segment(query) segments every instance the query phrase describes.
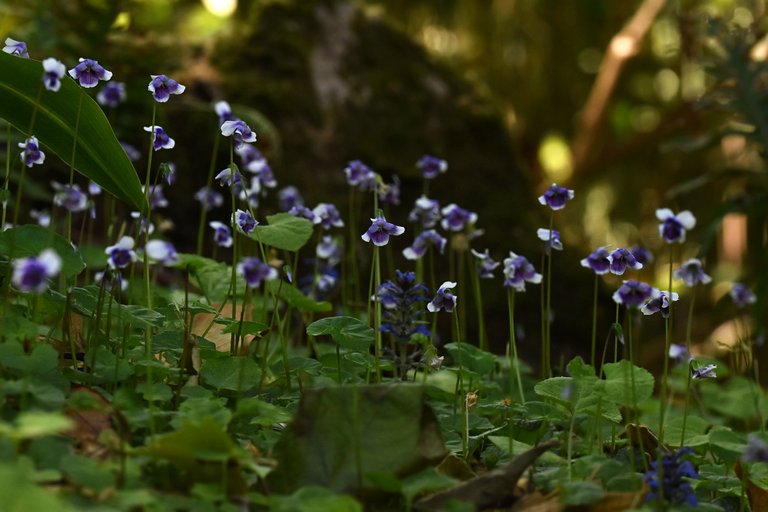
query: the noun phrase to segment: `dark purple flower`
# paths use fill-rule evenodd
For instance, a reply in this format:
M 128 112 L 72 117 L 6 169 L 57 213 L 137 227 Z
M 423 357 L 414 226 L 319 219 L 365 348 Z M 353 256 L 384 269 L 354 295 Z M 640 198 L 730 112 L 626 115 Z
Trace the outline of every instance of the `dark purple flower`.
M 222 194 L 215 190 L 208 187 L 203 187 L 195 193 L 194 198 L 201 203 L 202 206 L 207 212 L 214 208 L 219 207 L 223 205 L 223 198 Z
M 445 237 L 441 236 L 437 231 L 430 229 L 422 232 L 418 235 L 411 246 L 404 249 L 403 254 L 406 259 L 415 260 L 422 258 L 426 253 L 430 245 L 437 246 L 441 254 L 443 253 L 447 241 Z
M 250 212 L 238 209 L 233 215 L 233 221 L 237 228 L 241 230 L 244 234 L 249 234 L 254 231 L 258 223 L 253 217 Z
M 565 207 L 566 203 L 574 197 L 574 191 L 553 183 L 538 199 L 539 203 L 542 205 L 548 206 L 553 210 L 559 210 Z
M 359 160 L 350 161 L 345 169 L 348 184 L 351 186 L 357 187 L 362 190 L 370 190 L 376 187 L 376 173 L 364 163 Z
M 434 298 L 427 305 L 428 311 L 434 313 L 443 310 L 450 313 L 455 309 L 457 301 L 457 297 L 449 292 L 448 290 L 455 288 L 458 283 L 446 281 L 439 288 Z
M 22 161 L 27 167 L 31 167 L 36 164 L 39 165 L 43 163 L 45 159 L 45 154 L 40 149 L 37 137 L 31 136 L 22 143 L 18 143 L 18 146 L 23 149 L 20 155 Z
M 428 155 L 425 155 L 419 159 L 416 164 L 417 168 L 421 171 L 423 177 L 428 180 L 435 179 L 438 175 L 447 171 L 448 166 L 446 161 L 436 157 Z
M 17 41 L 9 37 L 5 38 L 5 45 L 2 52 L 15 56 L 23 58 L 29 58 L 29 55 L 26 43 L 21 41 Z
M 61 185 L 55 182 L 51 182 L 53 187 L 57 191 L 54 196 L 53 201 L 55 205 L 63 207 L 69 211 L 74 213 L 86 210 L 88 206 L 88 202 L 87 195 L 81 191 L 77 184 L 71 185 Z
M 642 246 L 637 245 L 633 245 L 629 250 L 638 262 L 645 266 L 653 261 L 654 257 L 650 250 Z
M 477 214 L 460 207 L 453 203 L 452 203 L 442 209 L 443 218 L 440 225 L 447 231 L 455 231 L 453 232 L 463 231 L 468 225 L 470 226 L 475 224 L 477 220 Z
M 239 148 L 245 143 L 250 143 L 255 142 L 257 138 L 255 133 L 251 129 L 244 121 L 238 119 L 226 121 L 221 125 L 221 132 L 223 136 L 233 138 L 235 149 Z
M 229 226 L 225 224 L 218 221 L 210 221 L 209 226 L 214 229 L 214 241 L 219 247 L 223 247 L 227 248 L 233 246 L 233 239 L 231 230 Z
M 703 271 L 703 266 L 700 260 L 693 258 L 684 262 L 681 267 L 675 270 L 673 275 L 677 279 L 681 279 L 687 286 L 692 287 L 698 284 L 707 284 L 713 279 Z
M 129 236 L 123 236 L 115 245 L 107 247 L 105 251 L 108 257 L 108 264 L 113 269 L 124 268 L 126 267 L 136 260 L 136 254 L 133 249 L 135 244 L 134 239 Z
M 288 211 L 294 206 L 299 206 L 304 204 L 303 199 L 298 189 L 294 186 L 287 186 L 278 191 L 278 198 L 279 206 L 282 211 Z
M 686 231 L 695 227 L 696 219 L 690 211 L 683 211 L 676 215 L 669 209 L 656 209 L 656 218 L 660 221 L 659 230 L 660 236 L 669 243 L 684 243 L 686 236 Z
M 232 113 L 231 107 L 228 102 L 224 101 L 220 101 L 215 104 L 214 109 L 219 118 L 219 123 L 220 125 L 227 121 L 232 121 L 237 119 Z
M 717 365 L 715 364 L 708 364 L 694 370 L 693 369 L 692 376 L 693 379 L 701 379 L 716 378 L 717 376 L 715 372 Z
M 47 58 L 41 62 L 44 70 L 43 81 L 44 85 L 47 90 L 55 92 L 59 90 L 61 86 L 61 79 L 66 75 L 66 68 L 64 64 L 55 58 Z
M 150 240 L 145 247 L 145 252 L 150 259 L 157 261 L 166 266 L 175 264 L 179 262 L 179 256 L 173 244 L 169 242 L 161 240 Z
M 609 255 L 610 267 L 609 266 L 610 272 L 616 275 L 622 275 L 628 267 L 637 270 L 642 269 L 643 265 L 637 261 L 635 257 L 631 252 L 624 248 L 617 248 Z
M 407 344 L 415 333 L 429 335 L 430 331 L 424 326 L 424 322 L 420 318 L 425 314 L 422 303 L 429 300 L 427 296 L 428 290 L 423 283 L 417 283 L 415 273 L 411 272 L 401 272 L 397 269 L 395 281 L 390 280 L 380 285 L 377 291 L 376 298 L 383 306 L 383 320 L 380 331 L 392 333 L 399 344 Z
M 154 132 L 152 138 L 154 152 L 162 149 L 172 149 L 175 145 L 174 139 L 170 138 L 161 126 L 153 126 L 155 127 L 149 126 L 144 127 L 144 131 L 152 133 Z
M 472 248 L 471 252 L 476 259 L 476 267 L 478 272 L 478 276 L 483 279 L 494 279 L 493 271 L 500 265 L 500 262 L 493 260 L 490 256 L 488 248 L 482 253 L 476 251 Z
M 638 308 L 653 295 L 653 287 L 646 283 L 633 280 L 626 280 L 614 293 L 612 297 L 617 304 L 621 304 L 628 308 Z
M 520 256 L 511 251 L 510 256 L 503 261 L 504 267 L 503 273 L 505 277 L 504 286 L 513 288 L 519 292 L 525 292 L 525 283 L 539 284 L 542 279 L 542 275 L 536 272 L 534 267 L 524 256 Z
M 343 227 L 344 223 L 337 208 L 333 204 L 327 203 L 320 203 L 313 209 L 313 213 L 320 219 L 320 223 L 323 228 L 327 230 L 331 229 L 331 227 Z
M 385 246 L 388 242 L 390 236 L 398 236 L 404 233 L 405 229 L 401 226 L 398 226 L 389 222 L 382 216 L 375 218 L 371 218 L 372 224 L 368 229 L 361 237 L 366 242 L 371 242 L 377 246 Z
M 319 224 L 321 221 L 319 217 L 314 213 L 314 211 L 302 205 L 294 205 L 288 212 L 288 213 L 297 217 L 305 218 L 310 221 L 314 224 Z
M 608 273 L 610 269 L 610 264 L 609 254 L 606 248 L 598 248 L 585 258 L 581 260 L 581 265 L 594 271 L 598 275 L 602 275 Z
M 96 86 L 100 80 L 109 81 L 112 76 L 112 72 L 108 71 L 95 60 L 80 58 L 79 64 L 69 70 L 69 75 L 73 78 L 79 81 L 80 85 L 85 88 L 91 88 Z
M 757 299 L 755 294 L 747 287 L 741 283 L 733 283 L 732 287 L 729 293 L 735 305 L 739 308 L 743 308 L 750 304 L 755 303 Z
M 562 251 L 563 247 L 562 243 L 560 239 L 560 235 L 559 231 L 540 228 L 537 231 L 537 237 L 541 240 L 545 242 L 545 250 L 546 254 L 550 253 L 551 249 Z
M 255 257 L 249 257 L 243 259 L 237 266 L 237 272 L 244 277 L 246 284 L 251 288 L 257 288 L 263 281 L 275 280 L 278 276 L 277 270 Z
M 126 99 L 126 95 L 125 84 L 121 82 L 107 82 L 98 93 L 96 97 L 98 103 L 104 106 L 115 108 Z
M 661 459 L 662 468 L 658 467 L 659 461 L 656 457 L 651 461 L 649 470 L 645 474 L 645 481 L 650 490 L 646 495 L 646 501 L 657 502 L 661 505 L 686 505 L 694 506 L 698 505 L 698 501 L 688 479 L 699 477 L 691 461 L 682 458 L 693 451 L 689 448 L 682 448 L 676 452 L 662 454 Z
M 45 291 L 48 286 L 48 280 L 56 276 L 60 271 L 62 264 L 61 259 L 55 251 L 51 249 L 45 249 L 36 257 L 31 257 L 19 259 L 13 261 L 13 273 L 11 281 L 15 288 L 22 292 L 35 292 L 40 293 Z
M 151 75 L 151 80 L 148 86 L 148 90 L 152 93 L 153 98 L 158 102 L 162 103 L 167 102 L 171 94 L 177 95 L 184 93 L 185 87 L 174 80 L 162 74 L 160 75 Z
M 671 302 L 679 300 L 679 295 L 673 291 L 671 295 L 672 300 L 670 302 L 670 295 L 668 291 L 661 291 L 657 289 L 654 289 L 650 299 L 640 308 L 642 313 L 647 316 L 660 311 L 663 318 L 668 318 L 670 313 Z
M 430 199 L 423 195 L 415 201 L 415 205 L 409 214 L 408 220 L 411 222 L 417 223 L 424 228 L 433 228 L 441 218 L 439 201 Z
M 242 191 L 242 176 L 235 165 L 234 178 L 233 180 L 233 170 L 231 166 L 224 169 L 217 174 L 214 179 L 215 179 L 219 182 L 220 186 L 229 186 L 231 187 L 234 182 L 235 193 L 238 194 Z

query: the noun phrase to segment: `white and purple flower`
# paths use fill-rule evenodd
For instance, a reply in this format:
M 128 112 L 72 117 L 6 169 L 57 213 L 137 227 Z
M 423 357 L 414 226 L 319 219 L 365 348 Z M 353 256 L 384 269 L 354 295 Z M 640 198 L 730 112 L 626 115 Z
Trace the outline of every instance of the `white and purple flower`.
M 670 314 L 671 303 L 679 300 L 679 295 L 675 292 L 671 292 L 671 301 L 670 298 L 670 293 L 667 291 L 661 291 L 657 289 L 653 289 L 650 299 L 640 308 L 642 313 L 647 316 L 660 312 L 663 318 L 668 318 Z
M 645 266 L 650 263 L 653 262 L 654 258 L 653 254 L 650 250 L 645 247 L 635 244 L 629 250 L 638 262 Z
M 336 239 L 328 235 L 322 237 L 321 242 L 317 244 L 315 254 L 316 252 L 316 257 L 327 261 L 327 265 L 332 267 L 338 264 L 341 260 L 342 254 L 342 250 Z
M 634 255 L 628 250 L 624 248 L 616 248 L 608 257 L 611 266 L 609 268 L 610 272 L 616 275 L 623 275 L 627 268 L 638 270 L 643 268 L 642 263 L 638 262 Z
M 236 119 L 232 112 L 231 108 L 228 102 L 224 101 L 219 101 L 214 105 L 214 109 L 219 118 L 219 123 L 220 125 L 227 121 L 231 121 Z
M 739 308 L 743 308 L 750 304 L 756 303 L 757 299 L 756 295 L 748 287 L 741 283 L 735 282 L 737 283 L 733 283 L 732 287 L 729 293 L 735 305 Z
M 231 230 L 229 226 L 221 222 L 217 221 L 210 221 L 209 225 L 214 231 L 214 241 L 219 247 L 223 247 L 227 248 L 233 246 L 233 239 Z
M 304 218 L 308 220 L 314 224 L 319 224 L 321 221 L 320 217 L 314 213 L 314 211 L 303 205 L 295 205 L 287 212 L 294 216 Z
M 60 61 L 54 58 L 48 58 L 42 61 L 42 65 L 44 70 L 43 83 L 47 90 L 55 92 L 59 90 L 61 86 L 61 80 L 66 74 L 66 66 Z
M 382 215 L 376 218 L 371 218 L 372 224 L 365 233 L 361 235 L 362 240 L 366 242 L 371 242 L 377 246 L 385 246 L 389 241 L 389 236 L 399 236 L 405 232 L 405 228 L 394 224 L 387 221 Z
M 567 202 L 573 199 L 575 192 L 571 190 L 553 183 L 542 195 L 538 197 L 538 200 L 541 205 L 548 206 L 553 210 L 559 210 L 564 208 Z
M 225 121 L 221 126 L 221 134 L 226 137 L 233 137 L 235 150 L 239 148 L 245 143 L 251 143 L 257 141 L 257 136 L 245 122 L 239 119 Z
M 454 203 L 452 203 L 441 209 L 441 212 L 443 217 L 441 224 L 444 230 L 456 232 L 462 231 L 468 226 L 474 225 L 478 218 L 477 214 L 460 207 Z
M 591 254 L 581 260 L 580 262 L 583 267 L 590 269 L 598 275 L 603 275 L 609 272 L 611 264 L 608 251 L 605 247 L 601 247 L 592 252 Z
M 717 376 L 715 371 L 718 365 L 715 364 L 708 364 L 694 370 L 693 369 L 692 376 L 693 379 L 701 379 L 716 378 Z
M 245 234 L 249 234 L 254 231 L 258 223 L 254 218 L 249 211 L 238 209 L 233 215 L 233 221 L 237 228 Z
M 162 74 L 160 75 L 151 75 L 151 80 L 148 86 L 148 90 L 152 93 L 153 98 L 158 102 L 162 103 L 167 102 L 171 94 L 179 95 L 185 91 L 185 86 L 170 78 Z
M 40 149 L 38 140 L 35 136 L 31 136 L 22 143 L 18 143 L 18 147 L 22 148 L 22 151 L 20 155 L 21 160 L 27 167 L 31 167 L 34 165 L 39 165 L 43 163 L 45 159 L 45 154 Z
M 135 147 L 130 144 L 120 141 L 121 146 L 130 160 L 134 162 L 137 161 L 141 158 L 141 152 Z
M 278 200 L 279 206 L 282 211 L 289 211 L 292 207 L 304 205 L 304 201 L 297 187 L 293 186 L 287 186 L 278 191 Z
M 200 202 L 204 210 L 209 211 L 215 208 L 222 206 L 224 201 L 223 195 L 217 191 L 209 187 L 203 187 L 195 193 L 194 198 L 199 202 Z
M 559 231 L 540 228 L 537 231 L 537 237 L 541 240 L 545 242 L 545 253 L 548 254 L 550 253 L 552 249 L 562 251 L 563 247 L 562 243 L 560 239 L 560 235 Z
M 115 108 L 126 99 L 126 93 L 125 84 L 121 82 L 108 82 L 97 94 L 96 98 L 99 104 L 113 108 Z
M 78 65 L 68 71 L 69 75 L 73 78 L 79 81 L 80 85 L 85 88 L 91 88 L 96 86 L 100 80 L 105 81 L 109 81 L 112 76 L 112 72 L 108 71 L 95 60 L 80 58 Z
M 392 183 L 382 185 L 378 191 L 379 197 L 383 204 L 400 205 L 400 199 L 401 190 L 400 185 L 400 180 L 398 176 L 394 174 Z
M 333 204 L 327 203 L 319 203 L 312 211 L 319 219 L 319 223 L 326 231 L 334 227 L 343 227 L 344 223 L 337 208 Z
M 11 280 L 14 287 L 20 291 L 25 293 L 30 292 L 40 293 L 45 291 L 48 286 L 48 279 L 54 278 L 58 274 L 62 267 L 62 263 L 61 259 L 53 249 L 45 249 L 36 257 L 31 257 L 19 259 L 13 261 L 13 274 Z
M 702 263 L 699 259 L 693 258 L 684 262 L 679 268 L 675 270 L 673 274 L 676 279 L 681 279 L 688 287 L 692 287 L 698 284 L 707 284 L 712 281 L 712 278 L 704 272 Z
M 612 298 L 617 304 L 621 304 L 628 308 L 632 309 L 639 308 L 645 302 L 653 296 L 654 288 L 649 284 L 635 280 L 627 280 L 613 293 Z
M 428 311 L 434 313 L 444 310 L 450 313 L 455 309 L 457 302 L 457 297 L 448 291 L 456 287 L 457 283 L 448 281 L 445 281 L 439 288 L 434 298 L 427 305 Z
M 660 235 L 667 243 L 683 243 L 686 238 L 686 231 L 694 228 L 696 224 L 696 220 L 692 213 L 686 210 L 676 214 L 670 209 L 665 208 L 656 210 L 656 218 L 660 221 L 659 230 Z
M 51 184 L 56 191 L 53 199 L 53 203 L 64 208 L 73 213 L 84 211 L 88 208 L 88 199 L 86 194 L 82 192 L 77 184 L 69 185 L 68 184 L 62 185 L 53 181 Z
M 109 266 L 114 269 L 126 268 L 137 259 L 136 253 L 133 249 L 135 245 L 134 239 L 129 236 L 123 236 L 116 244 L 106 248 L 105 252 L 108 257 L 107 261 Z
M 505 277 L 504 284 L 505 287 L 512 288 L 519 292 L 525 292 L 525 283 L 539 284 L 542 279 L 542 275 L 536 272 L 534 267 L 524 256 L 518 255 L 511 251 L 508 258 L 503 259 L 504 268 L 503 272 Z
M 447 241 L 447 239 L 439 234 L 436 230 L 430 229 L 422 232 L 417 236 L 412 245 L 403 250 L 403 254 L 406 259 L 413 260 L 417 260 L 421 258 L 426 254 L 427 250 L 430 246 L 436 246 L 442 255 Z
M 262 281 L 268 281 L 276 279 L 279 276 L 277 270 L 255 257 L 249 257 L 243 259 L 237 266 L 237 272 L 242 275 L 247 285 L 251 288 L 255 288 L 259 286 Z
M 154 127 L 150 126 L 143 127 L 145 132 L 153 133 L 152 141 L 154 151 L 158 151 L 161 149 L 172 149 L 175 145 L 175 140 L 169 137 L 165 130 L 160 126 L 155 125 Z
M 15 40 L 9 37 L 5 38 L 5 45 L 2 51 L 11 55 L 23 58 L 29 58 L 29 55 L 26 43 L 24 42 Z
M 441 218 L 439 200 L 430 199 L 424 195 L 421 195 L 415 202 L 414 207 L 409 214 L 408 220 L 411 222 L 417 223 L 424 228 L 433 228 Z
M 350 186 L 357 187 L 361 190 L 370 190 L 376 188 L 376 173 L 368 166 L 359 160 L 355 160 L 348 163 L 347 167 L 344 169 L 347 179 L 347 181 Z
M 179 262 L 179 257 L 177 252 L 172 243 L 162 240 L 151 240 L 146 243 L 145 249 L 146 253 L 149 258 L 166 266 L 175 264 Z
M 416 166 L 421 172 L 424 179 L 431 180 L 435 178 L 440 174 L 446 172 L 448 168 L 448 164 L 445 160 L 429 155 L 425 155 L 417 161 Z
M 478 276 L 483 279 L 494 279 L 493 271 L 500 265 L 500 262 L 493 260 L 490 256 L 488 248 L 482 253 L 481 253 L 472 249 L 471 252 L 476 259 L 476 265 L 478 272 Z

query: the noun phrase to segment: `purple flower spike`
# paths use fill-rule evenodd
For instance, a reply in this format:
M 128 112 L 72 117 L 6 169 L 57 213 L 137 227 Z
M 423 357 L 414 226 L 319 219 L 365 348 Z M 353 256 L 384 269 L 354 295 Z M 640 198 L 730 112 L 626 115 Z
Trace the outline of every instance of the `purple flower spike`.
M 340 213 L 334 205 L 329 203 L 320 203 L 313 209 L 313 213 L 320 219 L 320 224 L 325 230 L 329 230 L 332 227 L 343 227 L 344 223 L 340 216 Z
M 739 308 L 743 308 L 750 304 L 755 303 L 757 299 L 756 295 L 747 287 L 741 283 L 734 283 L 729 293 L 735 305 Z
M 109 82 L 100 90 L 96 97 L 99 104 L 113 108 L 115 108 L 126 99 L 125 84 L 121 82 Z
M 29 257 L 13 261 L 13 274 L 11 280 L 13 286 L 22 292 L 26 293 L 31 292 L 40 293 L 45 291 L 48 286 L 48 280 L 56 276 L 60 271 L 62 264 L 61 259 L 55 251 L 51 249 L 46 249 L 41 252 L 38 257 Z
M 169 242 L 161 240 L 151 240 L 145 245 L 145 250 L 149 258 L 160 263 L 165 266 L 176 264 L 179 260 L 178 254 L 174 246 Z
M 409 214 L 408 220 L 411 222 L 417 223 L 424 228 L 433 228 L 440 219 L 440 204 L 438 200 L 432 200 L 422 194 L 415 202 L 414 207 Z
M 233 239 L 231 230 L 229 226 L 225 224 L 218 221 L 209 221 L 209 226 L 214 229 L 214 241 L 219 247 L 223 247 L 227 248 L 233 246 Z
M 43 69 L 44 69 L 43 82 L 46 89 L 50 91 L 55 92 L 59 90 L 61 86 L 61 79 L 66 75 L 66 68 L 64 64 L 55 58 L 48 58 L 42 61 Z
M 224 200 L 222 194 L 215 190 L 208 187 L 203 187 L 195 193 L 194 198 L 201 203 L 202 206 L 207 212 L 215 208 L 223 205 Z
M 133 250 L 135 243 L 133 238 L 129 236 L 123 236 L 115 245 L 107 247 L 105 252 L 108 256 L 108 264 L 113 269 L 124 268 L 128 266 L 137 259 L 136 254 Z
M 661 459 L 662 468 L 658 468 L 659 460 L 655 458 L 650 464 L 650 469 L 644 475 L 645 483 L 650 488 L 645 498 L 646 502 L 653 502 L 667 509 L 669 505 L 687 505 L 694 507 L 698 505 L 698 500 L 689 480 L 699 476 L 691 462 L 682 458 L 693 451 L 689 448 L 684 447 L 676 452 L 662 454 Z
M 436 157 L 428 155 L 421 157 L 416 164 L 417 168 L 422 172 L 423 179 L 431 180 L 437 177 L 438 175 L 447 171 L 448 165 L 446 161 Z
M 61 185 L 53 181 L 52 183 L 53 188 L 57 191 L 54 196 L 53 201 L 55 205 L 63 207 L 73 213 L 84 211 L 88 208 L 88 202 L 87 195 L 83 192 L 82 192 L 77 184 L 71 185 Z
M 551 249 L 562 251 L 563 247 L 562 243 L 560 239 L 560 235 L 559 231 L 555 230 L 550 230 L 541 228 L 537 230 L 537 237 L 541 240 L 545 242 L 545 250 L 546 254 L 550 253 Z
M 5 45 L 2 52 L 15 56 L 23 58 L 29 58 L 29 55 L 26 43 L 25 42 L 17 41 L 9 37 L 5 38 Z
M 238 229 L 240 229 L 243 233 L 248 234 L 254 231 L 258 223 L 253 217 L 250 212 L 238 209 L 233 216 L 233 220 Z
M 692 379 L 699 379 L 716 378 L 717 376 L 715 371 L 718 366 L 715 364 L 708 364 L 692 371 Z
M 688 287 L 692 287 L 698 284 L 708 284 L 713 279 L 703 271 L 703 266 L 700 260 L 693 258 L 684 262 L 681 267 L 675 270 L 673 274 L 676 279 L 681 279 Z
M 660 235 L 667 243 L 684 243 L 686 236 L 686 230 L 692 229 L 696 224 L 696 219 L 690 211 L 683 211 L 676 215 L 669 209 L 656 209 L 656 218 L 660 221 L 659 230 Z
M 418 235 L 411 246 L 404 249 L 403 254 L 406 259 L 415 260 L 422 258 L 426 253 L 430 245 L 438 247 L 441 254 L 443 253 L 447 240 L 434 230 L 426 230 Z
M 175 145 L 174 139 L 170 138 L 161 126 L 153 126 L 155 127 L 149 126 L 144 127 L 144 131 L 152 133 L 154 130 L 153 139 L 152 137 L 153 147 L 154 151 L 158 151 L 161 149 L 172 149 Z
M 643 265 L 637 261 L 633 254 L 625 248 L 618 248 L 609 255 L 610 267 L 610 272 L 616 275 L 623 275 L 627 268 L 631 268 L 637 270 L 642 269 Z
M 598 248 L 580 262 L 583 267 L 591 269 L 598 275 L 603 275 L 609 272 L 610 264 L 609 254 L 606 248 Z
M 448 290 L 455 288 L 458 283 L 446 281 L 439 288 L 433 300 L 428 303 L 427 306 L 428 311 L 434 313 L 444 310 L 450 313 L 455 309 L 457 302 L 457 297 L 449 292 Z
M 501 264 L 491 258 L 487 248 L 483 254 L 472 249 L 471 252 L 476 258 L 476 265 L 479 277 L 483 279 L 494 279 L 493 271 Z
M 398 236 L 404 233 L 404 227 L 396 225 L 387 221 L 383 216 L 371 219 L 372 225 L 368 229 L 361 237 L 365 242 L 371 242 L 377 246 L 383 246 L 387 245 L 390 236 Z
M 95 60 L 80 58 L 77 66 L 69 70 L 69 75 L 73 78 L 79 81 L 80 85 L 85 88 L 91 88 L 96 86 L 100 80 L 109 81 L 112 76 L 112 72 L 108 71 Z
M 171 94 L 179 95 L 185 91 L 185 87 L 174 80 L 162 74 L 160 75 L 151 75 L 151 80 L 148 86 L 148 90 L 152 93 L 153 98 L 158 102 L 162 103 L 167 102 Z
M 349 162 L 345 170 L 347 181 L 350 186 L 357 187 L 361 190 L 369 190 L 375 188 L 376 180 L 376 173 L 368 166 L 359 160 L 355 160 L 350 162 Z
M 548 206 L 553 210 L 559 210 L 564 208 L 567 202 L 574 198 L 574 191 L 553 183 L 551 187 L 544 192 L 538 199 L 538 200 L 541 205 Z
M 504 283 L 504 287 L 512 288 L 519 292 L 525 292 L 525 283 L 539 284 L 542 279 L 542 275 L 536 272 L 534 267 L 524 256 L 520 256 L 510 251 L 510 256 L 503 261 L 504 267 L 504 274 L 505 278 Z
M 279 206 L 282 211 L 288 211 L 294 206 L 304 206 L 304 201 L 298 189 L 294 186 L 287 186 L 278 191 L 278 198 Z
M 22 143 L 18 143 L 18 146 L 23 150 L 20 155 L 22 161 L 27 167 L 31 167 L 34 165 L 39 165 L 43 163 L 45 159 L 45 154 L 40 150 L 38 140 L 36 137 L 32 136 Z
M 247 285 L 251 288 L 255 288 L 259 286 L 262 281 L 268 281 L 276 279 L 278 276 L 277 270 L 255 257 L 249 257 L 242 260 L 237 266 L 237 272 L 244 277 Z
M 637 245 L 633 245 L 629 250 L 638 262 L 645 266 L 653 261 L 654 257 L 650 250 L 642 246 Z
M 628 308 L 638 308 L 646 301 L 652 297 L 654 288 L 646 283 L 633 280 L 626 280 L 614 293 L 612 297 L 617 304 L 621 304 Z
M 661 291 L 655 288 L 652 292 L 651 298 L 640 308 L 642 313 L 647 316 L 660 311 L 663 318 L 669 318 L 670 312 L 671 302 L 679 300 L 679 294 L 672 292 L 670 302 L 670 295 L 668 291 Z
M 440 225 L 447 231 L 459 232 L 464 230 L 469 225 L 474 225 L 478 219 L 477 214 L 460 207 L 453 203 L 452 203 L 442 209 L 443 218 Z
M 238 119 L 236 120 L 225 121 L 221 126 L 221 134 L 226 137 L 233 137 L 235 149 L 240 148 L 245 143 L 251 143 L 257 140 L 256 134 L 251 129 L 244 121 Z
M 214 109 L 219 118 L 220 125 L 227 121 L 232 121 L 237 119 L 232 113 L 231 107 L 228 102 L 224 101 L 220 101 L 215 104 Z

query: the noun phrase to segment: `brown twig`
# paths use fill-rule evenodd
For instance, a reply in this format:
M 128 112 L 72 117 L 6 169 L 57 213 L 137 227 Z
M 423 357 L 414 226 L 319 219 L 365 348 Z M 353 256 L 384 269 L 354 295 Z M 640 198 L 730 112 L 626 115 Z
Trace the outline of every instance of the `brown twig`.
M 607 108 L 625 64 L 639 52 L 642 41 L 659 13 L 666 4 L 666 0 L 644 0 L 626 26 L 612 38 L 601 64 L 599 72 L 582 111 L 579 127 L 572 144 L 572 166 L 575 174 L 589 165 L 598 148 L 597 143 Z

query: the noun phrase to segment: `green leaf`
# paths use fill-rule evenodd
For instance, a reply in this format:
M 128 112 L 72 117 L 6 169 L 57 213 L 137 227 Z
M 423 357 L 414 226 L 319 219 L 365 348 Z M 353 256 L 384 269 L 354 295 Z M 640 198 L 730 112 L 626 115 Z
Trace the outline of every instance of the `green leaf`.
M 310 312 L 326 312 L 331 311 L 332 307 L 330 303 L 325 301 L 317 302 L 313 300 L 305 295 L 293 285 L 280 280 L 266 281 L 266 287 L 269 292 L 273 294 L 278 294 L 279 298 L 283 300 L 291 306 L 301 311 Z
M 457 365 L 460 358 L 464 369 L 475 373 L 479 375 L 487 375 L 491 373 L 496 363 L 496 357 L 492 354 L 472 345 L 468 343 L 459 343 L 453 342 L 445 345 L 445 349 L 450 355 Z
M 3 489 L 2 505 L 4 510 L 16 512 L 24 511 L 43 510 L 47 512 L 65 512 L 74 510 L 59 499 L 57 495 L 33 483 L 32 468 L 21 467 L 18 463 L 14 465 L 3 463 L 0 467 L 0 489 Z
M 73 428 L 73 421 L 68 417 L 56 412 L 29 411 L 21 413 L 16 420 L 16 426 L 10 434 L 10 436 L 16 439 L 28 439 L 46 436 L 60 433 Z
M 60 91 L 54 92 L 45 90 L 42 85 L 43 68 L 41 62 L 33 59 L 23 59 L 3 53 L 0 57 L 0 117 L 5 119 L 22 132 L 28 134 L 34 114 L 33 133 L 45 147 L 57 155 L 67 164 L 71 163 L 74 142 L 77 141 L 74 165 L 75 169 L 136 210 L 146 211 L 147 205 L 136 171 L 117 139 L 106 117 L 97 103 L 68 76 L 63 77 Z M 80 111 L 78 120 L 78 106 Z
M 45 249 L 52 249 L 58 254 L 62 261 L 61 274 L 67 277 L 72 277 L 80 273 L 85 267 L 85 263 L 77 250 L 67 241 L 62 237 L 52 232 L 51 230 L 38 225 L 21 225 L 0 233 L 0 254 L 4 255 L 11 259 L 37 256 Z
M 235 357 L 228 357 L 208 359 L 203 360 L 200 374 L 201 382 L 207 385 L 220 390 L 239 391 L 245 391 L 253 388 L 260 382 L 261 376 L 261 371 L 257 363 L 253 360 L 244 356 L 237 356 Z
M 283 212 L 267 217 L 268 225 L 258 225 L 254 231 L 249 235 L 252 238 L 272 247 L 289 251 L 297 251 L 307 243 L 312 235 L 313 225 L 309 220 Z
M 295 418 L 275 448 L 279 461 L 277 469 L 269 475 L 270 488 L 277 492 L 291 492 L 305 485 L 320 485 L 338 492 L 353 492 L 361 490 L 366 475 L 374 473 L 390 473 L 399 478 L 405 478 L 439 462 L 446 454 L 435 415 L 427 404 L 422 386 L 401 383 L 396 385 L 347 386 L 313 389 L 304 389 Z
M 220 303 L 226 301 L 229 295 L 231 280 L 231 267 L 223 263 L 211 259 L 196 255 L 190 254 L 179 254 L 179 261 L 176 267 L 183 268 L 190 265 L 191 271 L 190 276 L 193 283 L 200 288 L 202 292 L 211 303 Z M 245 282 L 241 276 L 237 276 L 237 289 L 241 291 L 245 289 Z
M 263 323 L 254 321 L 241 321 L 230 318 L 222 317 L 217 317 L 214 321 L 219 324 L 227 326 L 222 331 L 222 333 L 238 333 L 242 335 L 258 335 L 269 328 L 269 326 Z
M 307 326 L 306 331 L 308 335 L 313 336 L 330 335 L 336 344 L 348 350 L 358 352 L 367 351 L 374 339 L 374 331 L 370 326 L 356 318 L 343 316 L 337 316 L 320 319 Z
M 665 424 L 664 433 L 665 431 L 665 440 L 671 444 L 692 447 L 704 445 L 709 442 L 707 431 L 711 423 L 698 416 L 689 414 L 685 423 L 685 441 L 680 443 L 682 435 L 683 417 L 677 417 L 670 420 Z
M 593 504 L 601 500 L 604 496 L 604 492 L 601 486 L 595 482 L 587 481 L 578 482 L 575 481 L 571 482 L 567 482 L 562 486 L 560 502 L 568 506 L 583 506 Z
M 606 376 L 605 385 L 605 391 L 608 399 L 619 405 L 631 406 L 649 399 L 653 395 L 654 379 L 648 370 L 632 365 L 629 361 L 623 360 L 617 363 L 611 363 L 605 364 L 603 368 Z M 634 396 L 632 391 L 634 385 Z
M 270 496 L 269 501 L 269 508 L 270 512 L 361 512 L 364 510 L 361 504 L 352 497 L 347 495 L 341 495 L 324 488 L 315 486 L 308 486 L 297 490 L 295 493 L 287 496 Z

